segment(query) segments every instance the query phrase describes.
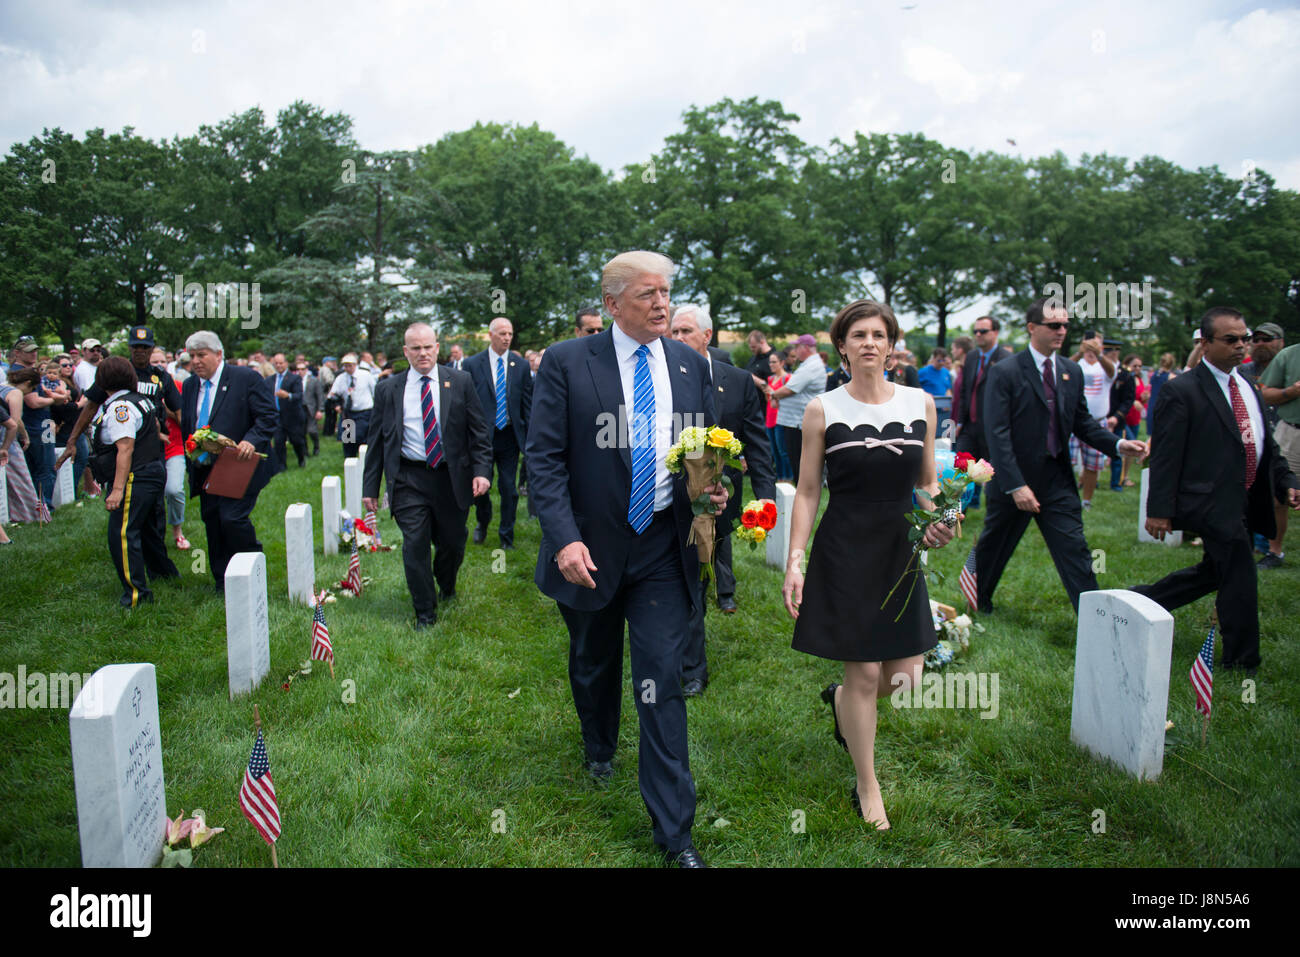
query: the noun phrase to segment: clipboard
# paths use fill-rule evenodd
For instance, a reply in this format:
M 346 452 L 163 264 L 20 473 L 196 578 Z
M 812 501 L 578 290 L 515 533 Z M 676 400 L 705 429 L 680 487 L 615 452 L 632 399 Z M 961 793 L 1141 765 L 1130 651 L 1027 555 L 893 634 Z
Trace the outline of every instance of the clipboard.
M 205 493 L 223 497 L 238 499 L 244 496 L 250 484 L 254 473 L 262 460 L 259 456 L 255 455 L 246 460 L 239 459 L 237 449 L 232 447 L 222 448 L 202 487 Z

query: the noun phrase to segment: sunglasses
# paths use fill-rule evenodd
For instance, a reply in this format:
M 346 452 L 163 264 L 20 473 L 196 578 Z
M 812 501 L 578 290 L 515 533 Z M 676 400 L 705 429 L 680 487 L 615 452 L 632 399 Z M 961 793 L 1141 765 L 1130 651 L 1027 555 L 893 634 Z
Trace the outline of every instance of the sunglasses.
M 1044 327 L 1053 331 L 1068 330 L 1070 323 L 1067 321 L 1054 321 L 1039 323 Z
M 986 329 L 977 329 L 973 330 L 975 335 L 980 335 L 990 333 L 993 331 L 990 327 Z
M 1280 337 L 1259 333 L 1255 333 L 1251 338 L 1252 341 L 1256 343 L 1266 343 L 1274 341 Z
M 1227 345 L 1231 346 L 1250 341 L 1251 335 L 1224 335 L 1220 336 L 1210 337 L 1216 341 L 1220 341 Z

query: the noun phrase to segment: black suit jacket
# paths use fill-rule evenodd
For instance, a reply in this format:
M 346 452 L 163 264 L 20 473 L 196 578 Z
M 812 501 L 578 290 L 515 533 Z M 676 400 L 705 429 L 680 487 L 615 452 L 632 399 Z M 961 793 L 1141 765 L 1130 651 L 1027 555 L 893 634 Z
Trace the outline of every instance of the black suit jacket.
M 507 351 L 506 358 L 507 407 L 509 419 L 521 448 L 525 445 L 532 402 L 533 380 L 527 360 L 514 351 Z M 480 405 L 487 420 L 490 435 L 495 427 L 495 382 L 491 348 L 464 359 L 464 370 L 471 375 Z
M 747 472 L 728 468 L 724 472 L 734 484 L 726 509 L 718 518 L 718 533 L 722 535 L 730 531 L 739 516 L 742 505 L 744 476 L 748 474 L 755 498 L 775 499 L 775 474 L 765 422 L 765 404 L 748 370 L 714 361 L 712 365 L 712 392 L 719 425 L 733 433 L 744 446 L 742 454 L 747 464 Z
M 278 409 L 281 427 L 290 434 L 300 432 L 304 429 L 303 385 L 302 380 L 295 372 L 286 371 L 280 387 L 291 395 L 288 399 L 280 399 Z M 269 387 L 273 404 L 276 402 L 275 391 L 276 373 L 265 378 Z
M 1025 485 L 1033 489 L 1044 476 L 1051 461 L 1046 452 L 1048 409 L 1041 371 L 1027 348 L 1007 361 L 989 367 L 982 410 L 976 412 L 984 428 L 995 476 L 989 487 L 1004 493 Z M 1058 457 L 1068 463 L 1070 434 L 1110 456 L 1116 455 L 1118 439 L 1089 415 L 1083 389 L 1083 374 L 1078 364 L 1058 353 L 1055 357 L 1056 410 L 1061 448 Z
M 728 365 L 734 365 L 730 352 L 720 348 L 711 345 L 707 347 L 711 357 L 715 364 L 719 362 Z
M 1156 410 L 1161 428 L 1152 443 L 1148 516 L 1171 519 L 1172 527 L 1223 540 L 1239 533 L 1244 514 L 1250 530 L 1272 538 L 1276 533 L 1273 500 L 1283 501 L 1284 489 L 1300 487 L 1266 427 L 1255 481 L 1248 494 L 1245 487 L 1246 449 L 1230 406 L 1210 369 L 1203 360 L 1191 372 L 1167 381 L 1160 390 Z M 1266 426 L 1265 406 L 1253 382 L 1248 382 L 1250 395 L 1243 394 L 1244 402 L 1255 402 Z
M 623 423 L 628 419 L 611 327 L 601 333 L 560 342 L 546 349 L 535 381 L 534 406 L 526 453 L 530 498 L 535 500 L 543 535 L 534 579 L 543 593 L 569 607 L 590 612 L 607 606 L 619 586 L 629 553 L 638 538 L 626 519 L 631 493 L 631 451 Z M 712 425 L 717 422 L 706 360 L 694 350 L 674 340 L 662 338 L 672 391 L 675 434 L 684 424 Z M 673 478 L 673 510 L 682 551 L 684 585 L 693 602 L 697 600 L 699 572 L 696 548 L 685 546 L 693 516 L 682 474 Z M 597 568 L 594 591 L 565 581 L 554 558 L 560 549 L 577 540 L 585 543 Z
M 977 421 L 982 419 L 982 411 L 985 400 L 985 389 L 991 369 L 997 363 L 1013 354 L 1010 349 L 997 345 L 985 365 L 983 372 L 979 374 L 980 352 L 973 348 L 966 357 L 963 368 L 960 396 L 958 424 L 964 427 L 971 426 L 971 421 L 969 417 L 972 393 L 976 396 L 976 411 Z
M 225 363 L 212 398 L 207 425 L 216 432 L 237 442 L 248 440 L 259 453 L 266 453 L 268 457 L 259 462 L 245 496 L 254 498 L 269 481 L 277 465 L 272 442 L 279 420 L 274 404 L 272 386 L 252 368 Z M 186 439 L 197 429 L 197 414 L 203 388 L 203 380 L 197 375 L 191 375 L 184 383 L 182 398 L 182 434 Z M 211 469 L 211 465 L 200 466 L 187 458 L 191 496 L 198 495 Z
M 1128 415 L 1136 399 L 1136 379 L 1128 369 L 1118 368 L 1110 390 L 1110 406 L 1108 414 L 1117 417 L 1119 425 L 1124 425 Z
M 437 419 L 445 458 L 457 506 L 466 511 L 473 502 L 472 479 L 476 477 L 490 478 L 492 466 L 491 428 L 476 397 L 469 373 L 436 364 L 434 374 L 441 398 Z M 362 483 L 363 497 L 378 499 L 381 474 L 385 474 L 389 501 L 393 502 L 393 484 L 400 468 L 404 415 L 403 406 L 408 370 L 387 377 L 378 383 L 368 431 L 369 452 L 366 458 Z

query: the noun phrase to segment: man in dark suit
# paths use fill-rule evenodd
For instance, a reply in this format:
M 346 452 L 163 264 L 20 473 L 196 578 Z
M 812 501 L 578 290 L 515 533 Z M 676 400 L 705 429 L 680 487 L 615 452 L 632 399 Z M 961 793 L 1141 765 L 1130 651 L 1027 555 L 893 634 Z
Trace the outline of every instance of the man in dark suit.
M 488 419 L 492 436 L 492 460 L 497 472 L 501 503 L 501 513 L 498 533 L 502 549 L 512 549 L 518 498 L 516 482 L 520 453 L 525 444 L 532 401 L 533 381 L 528 362 L 509 348 L 513 338 L 513 326 L 509 319 L 497 316 L 489 325 L 490 347 L 466 359 L 464 370 L 471 375 L 480 406 Z M 475 499 L 476 520 L 474 543 L 485 543 L 487 529 L 492 517 L 492 501 L 487 491 Z
M 1106 339 L 1104 343 L 1104 356 L 1116 370 L 1109 394 L 1109 408 L 1106 423 L 1117 436 L 1122 437 L 1125 432 L 1126 422 L 1130 411 L 1136 399 L 1137 378 L 1120 360 L 1120 355 L 1123 344 L 1120 340 Z M 1124 464 L 1122 457 L 1116 457 L 1111 459 L 1111 491 L 1123 491 L 1121 476 Z
M 404 572 L 415 610 L 417 630 L 435 625 L 437 601 L 454 597 L 457 574 L 464 555 L 468 510 L 475 496 L 488 493 L 492 463 L 490 433 L 469 374 L 437 363 L 438 344 L 435 331 L 424 322 L 410 325 L 404 334 L 404 353 L 411 368 L 387 377 L 378 384 L 369 435 L 371 440 L 363 475 L 363 505 L 368 511 L 379 508 L 380 479 L 385 473 L 392 516 L 402 532 Z M 436 555 L 430 564 L 431 542 Z
M 765 424 L 765 405 L 747 370 L 711 360 L 710 371 L 713 398 L 719 426 L 732 432 L 743 445 L 743 458 L 755 498 L 775 499 L 775 476 Z M 714 567 L 718 606 L 723 613 L 734 613 L 737 609 L 734 597 L 735 579 L 732 567 L 732 542 L 730 533 L 740 515 L 744 475 L 741 471 L 728 468 L 724 472 L 733 485 L 727 508 L 716 520 Z M 709 682 L 705 642 L 705 601 L 708 584 L 700 582 L 700 599 L 691 620 L 691 632 L 683 662 L 683 692 L 688 698 L 701 694 Z M 712 322 L 707 310 L 695 305 L 684 305 L 675 312 L 672 321 L 672 337 L 703 355 L 712 330 Z
M 640 725 L 639 786 L 652 820 L 654 839 L 672 864 L 691 867 L 704 866 L 691 841 L 696 794 L 689 767 L 685 702 L 679 683 L 689 616 L 699 598 L 696 547 L 685 545 L 693 516 L 683 477 L 669 474 L 663 460 L 683 422 L 705 426 L 716 421 L 705 358 L 667 337 L 671 261 L 659 254 L 641 251 L 621 254 L 605 265 L 602 277 L 605 310 L 614 325 L 600 334 L 564 341 L 546 349 L 535 383 L 534 405 L 527 447 L 530 490 L 536 500 L 543 534 L 535 578 L 542 592 L 555 600 L 570 632 L 570 680 L 590 773 L 599 780 L 611 777 L 619 725 L 624 621 L 628 629 L 635 699 Z M 715 506 L 726 505 L 726 491 L 718 484 L 710 493 Z
M 997 345 L 1001 323 L 993 317 L 983 316 L 976 320 L 973 327 L 974 347 L 967 353 L 962 371 L 959 396 L 954 399 L 955 420 L 957 425 L 955 451 L 966 452 L 978 458 L 988 459 L 989 451 L 981 416 L 988 376 L 994 364 L 1012 355 L 1011 350 Z M 980 494 L 979 486 L 975 486 L 975 492 L 969 507 L 978 507 Z
M 290 368 L 284 353 L 276 353 L 271 360 L 276 372 L 265 380 L 270 383 L 279 421 L 273 440 L 278 461 L 277 470 L 282 471 L 287 468 L 286 437 L 295 451 L 299 467 L 304 466 L 306 449 L 303 395 L 303 380 Z
M 1214 306 L 1200 320 L 1204 355 L 1191 372 L 1167 381 L 1159 392 L 1157 414 L 1161 427 L 1158 440 L 1153 442 L 1146 530 L 1160 540 L 1172 529 L 1184 529 L 1202 537 L 1204 556 L 1199 564 L 1170 574 L 1158 582 L 1133 588 L 1171 611 L 1216 590 L 1216 606 L 1223 643 L 1222 667 L 1252 671 L 1260 665 L 1257 581 L 1251 534 L 1275 535 L 1274 501 L 1300 509 L 1300 485 L 1266 427 L 1263 402 L 1256 388 L 1235 367 L 1244 359 L 1249 332 L 1240 311 Z
M 224 363 L 222 342 L 213 331 L 198 331 L 187 338 L 186 347 L 192 358 L 191 375 L 184 383 L 181 414 L 182 435 L 187 438 L 203 425 L 238 443 L 239 458 L 246 460 L 259 453 L 271 453 L 257 465 L 245 494 L 237 499 L 208 494 L 202 490 L 212 468 L 208 461 L 187 461 L 191 497 L 198 496 L 208 544 L 208 559 L 218 591 L 224 591 L 224 575 L 230 559 L 237 553 L 263 550 L 250 518 L 260 492 L 274 475 L 275 457 L 272 442 L 279 420 L 269 385 L 254 368 Z
M 978 611 L 991 613 L 993 592 L 1031 518 L 1035 518 L 1075 611 L 1080 593 L 1098 588 L 1083 530 L 1080 502 L 1070 461 L 1068 439 L 1071 434 L 1107 454 L 1145 455 L 1145 443 L 1117 439 L 1088 414 L 1079 365 L 1056 352 L 1064 342 L 1069 324 L 1068 310 L 1057 300 L 1043 298 L 1032 303 L 1027 313 L 1029 348 L 991 368 L 980 412 L 995 476 L 987 485 L 987 517 L 976 548 Z

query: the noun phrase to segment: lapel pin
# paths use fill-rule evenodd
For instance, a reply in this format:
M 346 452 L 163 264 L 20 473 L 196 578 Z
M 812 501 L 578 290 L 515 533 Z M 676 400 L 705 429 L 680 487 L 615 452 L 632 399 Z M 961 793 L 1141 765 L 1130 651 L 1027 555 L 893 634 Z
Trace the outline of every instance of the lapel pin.
M 679 366 L 679 369 L 681 373 L 686 374 L 687 370 L 685 366 Z
M 510 367 L 514 367 L 516 363 L 514 361 L 510 361 L 509 364 Z
M 724 391 L 724 387 L 720 385 L 717 387 L 717 391 L 722 392 Z
M 443 383 L 443 387 L 446 388 L 450 388 L 450 381 L 444 381 Z
M 913 431 L 912 426 L 909 424 L 904 425 L 903 432 L 906 434 L 911 434 Z
M 1068 381 L 1070 377 L 1068 373 L 1062 373 L 1061 377 L 1063 381 Z

